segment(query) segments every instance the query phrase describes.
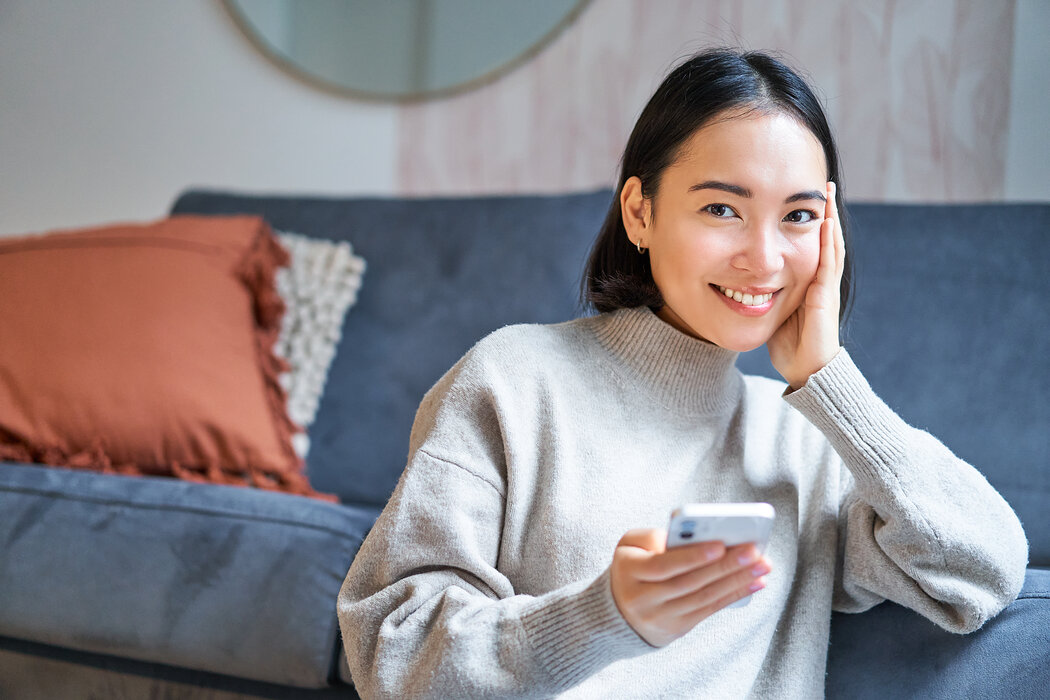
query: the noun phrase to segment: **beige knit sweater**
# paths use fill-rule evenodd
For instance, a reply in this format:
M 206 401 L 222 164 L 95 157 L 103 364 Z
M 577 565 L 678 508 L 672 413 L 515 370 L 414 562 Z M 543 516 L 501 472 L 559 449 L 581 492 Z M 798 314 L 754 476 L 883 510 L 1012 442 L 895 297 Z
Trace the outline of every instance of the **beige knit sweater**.
M 362 697 L 782 698 L 822 697 L 831 611 L 863 611 L 886 599 L 900 602 L 954 633 L 974 631 L 1014 599 L 1023 581 L 1028 545 L 1014 512 L 979 473 L 926 433 L 909 427 L 875 395 L 844 350 L 800 390 L 784 396 L 785 384 L 738 373 L 734 353 L 682 334 L 642 307 L 551 326 L 509 326 L 482 340 L 426 394 L 413 427 L 408 464 L 395 493 L 353 562 L 340 594 L 338 610 L 350 670 Z M 611 597 L 608 570 L 617 541 L 629 528 L 666 526 L 670 510 L 683 502 L 769 501 L 778 513 L 767 552 L 774 570 L 747 607 L 722 610 L 664 649 L 651 647 L 626 624 Z

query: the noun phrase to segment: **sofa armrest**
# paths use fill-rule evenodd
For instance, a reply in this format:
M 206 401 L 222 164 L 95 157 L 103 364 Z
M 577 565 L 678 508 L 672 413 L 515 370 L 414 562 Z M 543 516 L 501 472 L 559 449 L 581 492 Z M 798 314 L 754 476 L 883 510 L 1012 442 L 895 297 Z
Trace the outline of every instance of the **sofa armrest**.
M 191 483 L 161 478 L 135 478 L 25 465 L 0 464 L 0 636 L 298 687 L 324 687 L 333 680 L 338 637 L 335 600 L 350 562 L 379 511 L 374 507 L 356 507 L 252 489 Z
M 968 635 L 957 635 L 942 630 L 917 614 L 893 603 L 884 603 L 864 613 L 851 615 L 837 613 L 833 616 L 825 694 L 829 698 L 873 699 L 894 698 L 1044 698 L 1050 683 L 1050 569 L 1029 568 L 1018 599 L 979 630 Z

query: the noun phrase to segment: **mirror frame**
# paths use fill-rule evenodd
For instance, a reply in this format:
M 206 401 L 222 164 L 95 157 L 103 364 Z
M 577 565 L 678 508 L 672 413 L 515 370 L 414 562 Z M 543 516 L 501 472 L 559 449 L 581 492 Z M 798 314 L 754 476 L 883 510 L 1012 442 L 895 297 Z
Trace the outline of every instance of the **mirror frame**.
M 526 63 L 541 52 L 574 23 L 591 2 L 591 0 L 576 0 L 573 6 L 560 21 L 525 51 L 475 78 L 442 88 L 400 93 L 350 88 L 314 74 L 303 68 L 273 48 L 268 41 L 257 32 L 250 21 L 236 5 L 234 0 L 220 0 L 221 4 L 240 32 L 254 48 L 284 72 L 315 88 L 331 94 L 373 102 L 413 103 L 453 96 L 471 91 L 493 82 Z

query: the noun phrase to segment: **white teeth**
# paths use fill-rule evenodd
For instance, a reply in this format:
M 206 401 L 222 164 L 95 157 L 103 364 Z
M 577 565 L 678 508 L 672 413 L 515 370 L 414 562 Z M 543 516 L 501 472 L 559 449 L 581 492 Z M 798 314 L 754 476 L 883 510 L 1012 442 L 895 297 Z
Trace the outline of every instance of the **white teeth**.
M 718 289 L 727 297 L 749 306 L 758 306 L 766 303 L 772 298 L 773 293 L 762 294 L 758 295 L 747 294 L 724 287 L 718 285 Z

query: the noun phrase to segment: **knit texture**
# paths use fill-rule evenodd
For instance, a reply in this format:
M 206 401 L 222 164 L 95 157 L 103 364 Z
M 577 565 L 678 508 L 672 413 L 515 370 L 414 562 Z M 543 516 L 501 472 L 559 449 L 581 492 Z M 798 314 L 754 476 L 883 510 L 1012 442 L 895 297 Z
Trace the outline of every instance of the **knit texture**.
M 349 667 L 361 697 L 564 697 L 568 698 L 821 697 L 831 611 L 862 611 L 886 599 L 896 600 L 953 632 L 970 632 L 1009 603 L 1021 588 L 1028 551 L 1015 514 L 980 474 L 927 434 L 906 425 L 875 396 L 844 350 L 799 391 L 786 393 L 784 383 L 739 374 L 734 353 L 680 333 L 643 306 L 551 326 L 508 326 L 481 341 L 427 393 L 416 416 L 406 469 L 390 501 L 356 557 L 340 593 L 338 608 Z M 774 569 L 748 606 L 720 611 L 665 648 L 652 648 L 623 621 L 610 592 L 609 568 L 617 541 L 629 528 L 665 527 L 671 510 L 682 503 L 768 501 L 778 512 L 766 554 Z

